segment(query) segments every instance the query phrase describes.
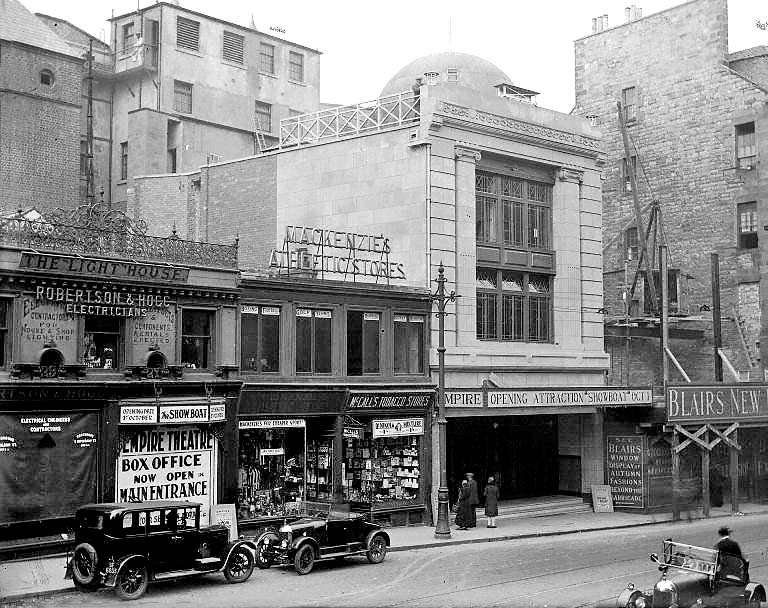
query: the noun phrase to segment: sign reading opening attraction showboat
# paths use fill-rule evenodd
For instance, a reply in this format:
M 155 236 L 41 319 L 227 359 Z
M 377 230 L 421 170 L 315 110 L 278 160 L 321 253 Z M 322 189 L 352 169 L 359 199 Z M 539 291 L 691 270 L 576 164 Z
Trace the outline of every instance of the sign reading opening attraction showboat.
M 404 280 L 406 276 L 403 264 L 390 259 L 390 240 L 382 235 L 374 235 L 343 231 L 318 227 L 287 226 L 281 250 L 272 250 L 269 263 L 270 267 L 288 271 L 312 271 L 320 274 L 329 273 L 355 277 L 360 276 L 400 280 Z

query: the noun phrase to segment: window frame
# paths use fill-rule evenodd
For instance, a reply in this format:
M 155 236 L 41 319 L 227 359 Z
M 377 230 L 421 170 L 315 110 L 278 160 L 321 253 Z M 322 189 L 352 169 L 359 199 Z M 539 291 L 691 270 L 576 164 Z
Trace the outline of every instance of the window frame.
M 735 161 L 736 168 L 747 170 L 753 169 L 757 161 L 757 134 L 754 121 L 750 121 L 734 125 L 735 149 Z M 745 139 L 749 141 L 744 142 Z
M 631 178 L 628 167 L 627 158 L 622 156 L 621 163 L 621 191 L 625 194 L 631 194 L 632 192 Z M 635 180 L 637 184 L 637 155 L 631 155 L 630 159 L 636 178 Z
M 245 36 L 225 29 L 222 34 L 221 60 L 238 65 L 245 65 L 245 61 L 246 51 L 245 47 L 246 43 Z M 231 55 L 234 51 L 234 55 L 227 56 L 229 51 Z
M 120 181 L 127 181 L 128 171 L 128 141 L 120 142 Z
M 276 57 L 276 46 L 265 42 L 260 42 L 259 51 L 259 62 L 258 71 L 261 73 L 273 76 L 275 75 Z M 264 69 L 265 61 L 267 59 L 269 70 Z M 264 52 L 265 48 L 271 49 L 271 54 Z
M 42 68 L 39 73 L 39 81 L 41 85 L 51 88 L 55 85 L 55 77 L 53 71 L 47 68 Z
M 259 100 L 255 100 L 254 113 L 256 120 L 256 130 L 266 133 L 272 133 L 272 104 Z M 266 119 L 266 129 L 262 124 L 262 118 Z
M 384 319 L 384 311 L 367 308 L 350 307 L 346 310 L 345 325 L 346 349 L 346 375 L 355 377 L 372 376 L 381 376 L 384 372 L 384 363 L 383 359 L 384 349 L 384 342 L 382 334 Z M 351 322 L 350 315 L 360 315 L 361 326 L 359 330 L 360 334 L 360 354 L 359 373 L 352 374 L 350 370 L 350 357 L 351 353 L 350 348 L 350 338 Z M 376 333 L 376 340 L 378 353 L 376 357 L 377 363 L 377 369 L 373 371 L 366 370 L 366 364 L 368 360 L 368 349 L 371 346 L 366 346 L 366 321 L 372 321 L 375 319 L 366 319 L 366 315 L 376 315 L 377 326 Z
M 736 211 L 737 248 L 742 249 L 755 249 L 759 247 L 757 205 L 756 201 L 737 203 Z M 744 230 L 745 224 L 744 220 L 745 216 L 749 216 L 748 226 L 754 230 Z
M 294 349 L 293 366 L 296 376 L 332 376 L 335 370 L 334 359 L 335 344 L 339 337 L 334 340 L 334 333 L 336 333 L 335 321 L 337 314 L 335 307 L 312 304 L 307 306 L 297 305 L 294 310 L 294 323 L 292 341 Z M 317 371 L 318 347 L 318 332 L 316 318 L 330 318 L 330 344 L 328 345 L 329 371 Z M 299 371 L 298 366 L 299 350 L 297 344 L 299 327 L 298 318 L 311 318 L 310 329 L 310 358 L 309 371 Z M 311 310 L 311 315 L 299 314 Z M 318 313 L 324 313 L 319 317 Z M 327 312 L 329 316 L 323 316 Z
M 121 51 L 124 56 L 131 53 L 133 49 L 135 37 L 135 23 L 132 21 L 122 23 L 121 33 L 122 31 L 122 46 Z
M 639 258 L 640 245 L 639 240 L 639 235 L 637 226 L 629 226 L 624 232 L 624 246 L 625 260 L 632 261 L 637 261 Z
M 240 360 L 241 372 L 259 375 L 280 375 L 283 363 L 281 350 L 283 319 L 283 306 L 273 304 L 268 305 L 262 304 L 248 304 L 242 306 L 240 327 L 241 335 L 241 345 Z M 263 320 L 265 316 L 278 316 L 277 333 L 277 370 L 263 370 L 264 337 Z M 255 358 L 255 367 L 245 367 L 245 346 L 246 336 L 244 322 L 244 316 L 257 317 L 255 341 L 256 345 Z M 255 312 L 246 312 L 246 308 L 251 309 L 256 309 Z M 265 309 L 269 311 L 267 314 L 263 313 Z M 272 314 L 275 309 L 278 314 Z
M 289 50 L 288 67 L 288 80 L 295 83 L 305 83 L 305 58 L 304 54 L 293 50 Z M 295 58 L 299 58 L 299 61 L 295 61 Z M 298 72 L 299 77 L 294 76 Z
M 414 375 L 425 376 L 427 367 L 426 362 L 426 353 L 428 352 L 427 339 L 428 330 L 427 315 L 422 313 L 403 312 L 399 311 L 393 311 L 392 316 L 392 340 L 393 358 L 392 365 L 393 375 L 398 376 Z M 405 352 L 406 371 L 398 371 L 397 360 L 398 362 L 398 333 L 397 328 L 398 324 L 402 324 L 406 325 L 406 340 L 410 334 L 411 328 L 421 326 L 421 335 L 419 341 L 418 352 L 415 356 L 417 359 L 417 371 L 413 372 L 409 371 L 411 367 L 411 355 L 406 343 Z M 419 321 L 413 320 L 416 318 L 422 319 Z M 400 319 L 397 317 L 405 317 L 405 319 Z
M 0 305 L 4 310 L 4 315 L 0 310 L 0 369 L 8 369 L 11 363 L 13 334 L 10 330 L 13 326 L 13 306 L 14 302 L 13 298 L 7 297 L 0 297 Z
M 637 121 L 637 90 L 636 86 L 631 86 L 622 89 L 621 95 L 623 116 L 625 124 L 631 124 Z
M 176 45 L 177 49 L 181 49 L 198 53 L 200 52 L 200 22 L 188 18 L 177 14 L 176 21 Z M 184 26 L 180 29 L 180 25 Z
M 174 80 L 173 99 L 173 111 L 185 114 L 193 114 L 193 84 L 178 80 Z
M 184 350 L 184 339 L 188 338 L 201 339 L 199 338 L 207 339 L 206 358 L 206 363 L 197 367 L 188 369 L 207 370 L 215 369 L 215 355 L 216 351 L 215 347 L 216 335 L 216 310 L 212 308 L 189 305 L 181 305 L 179 317 L 179 364 L 186 368 Z M 208 314 L 208 335 L 200 334 L 190 334 L 184 333 L 184 314 L 187 312 L 196 312 Z
M 89 319 L 96 320 L 100 320 L 102 317 L 94 315 L 87 315 L 83 317 L 82 328 L 82 336 L 83 344 L 86 344 L 86 338 L 88 335 L 113 336 L 115 341 L 114 358 L 112 367 L 106 368 L 102 366 L 88 367 L 86 362 L 87 352 L 83 349 L 82 361 L 90 371 L 97 371 L 102 370 L 114 372 L 124 367 L 124 346 L 125 324 L 121 318 L 105 316 L 104 319 L 110 319 L 117 323 L 117 329 L 114 331 L 88 330 L 86 325 Z M 99 359 L 101 362 L 101 355 Z

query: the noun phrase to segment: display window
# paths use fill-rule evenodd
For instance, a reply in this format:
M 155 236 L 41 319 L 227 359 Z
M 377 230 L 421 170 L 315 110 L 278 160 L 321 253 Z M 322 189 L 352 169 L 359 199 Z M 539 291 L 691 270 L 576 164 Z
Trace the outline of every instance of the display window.
M 333 496 L 333 441 L 330 437 L 310 440 L 307 445 L 307 499 L 319 501 L 331 500 Z
M 239 427 L 238 517 L 240 520 L 282 516 L 295 511 L 295 503 L 305 499 L 306 483 L 306 458 L 305 421 L 298 419 L 282 420 L 240 420 Z
M 372 420 L 370 425 L 366 425 L 361 437 L 357 438 L 349 437 L 345 439 L 343 475 L 344 479 L 343 490 L 345 498 L 353 502 L 369 503 L 372 508 L 383 507 L 394 507 L 421 502 L 420 453 L 423 430 L 423 418 L 391 420 Z
M 121 321 L 118 317 L 98 316 L 89 316 L 85 317 L 83 360 L 87 368 L 118 369 L 118 362 L 119 343 L 121 332 Z

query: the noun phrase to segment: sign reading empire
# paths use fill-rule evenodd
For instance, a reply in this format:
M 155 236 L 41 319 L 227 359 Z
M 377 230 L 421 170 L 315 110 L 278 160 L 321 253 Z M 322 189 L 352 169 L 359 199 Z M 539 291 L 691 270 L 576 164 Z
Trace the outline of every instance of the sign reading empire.
M 768 384 L 726 385 L 712 386 L 687 386 L 668 387 L 666 397 L 668 422 L 722 422 L 760 420 L 768 420 Z
M 286 226 L 283 251 L 273 250 L 270 255 L 269 265 L 274 268 L 292 270 L 307 270 L 339 274 L 365 276 L 404 280 L 406 276 L 403 264 L 389 259 L 390 249 L 389 239 L 381 235 L 376 236 L 316 227 Z M 338 250 L 345 250 L 345 254 L 340 255 Z

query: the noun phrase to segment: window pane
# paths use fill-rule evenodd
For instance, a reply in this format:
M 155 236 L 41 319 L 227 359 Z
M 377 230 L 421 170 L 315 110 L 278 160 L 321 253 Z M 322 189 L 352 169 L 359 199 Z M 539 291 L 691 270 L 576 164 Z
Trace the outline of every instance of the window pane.
M 495 177 L 490 174 L 482 172 L 476 172 L 476 191 L 479 192 L 494 194 L 496 193 L 496 184 Z
M 544 203 L 552 203 L 552 188 L 550 185 L 533 182 L 528 182 L 528 200 Z
M 279 309 L 268 307 L 263 307 L 261 318 L 261 338 L 260 371 L 263 373 L 276 372 L 280 372 L 280 320 Z
M 548 249 L 550 245 L 549 232 L 549 208 L 540 206 L 531 205 L 529 208 L 528 218 L 529 230 L 529 246 L 544 249 Z
M 505 245 L 524 246 L 524 207 L 523 203 L 505 200 L 503 203 L 503 210 L 504 216 L 503 221 L 504 239 Z
M 482 293 L 477 293 L 477 338 L 483 340 L 497 339 L 496 320 L 496 294 Z
M 274 46 L 264 43 L 260 43 L 259 70 L 269 74 L 274 74 Z
M 523 181 L 503 176 L 499 176 L 500 188 L 500 194 L 505 197 L 523 198 Z
M 543 342 L 549 340 L 549 336 L 550 302 L 549 298 L 539 297 L 530 297 L 529 302 L 529 340 L 532 342 Z
M 363 367 L 362 359 L 363 345 L 362 320 L 363 312 L 352 311 L 347 313 L 347 374 L 351 376 L 361 375 Z
M 364 373 L 379 373 L 380 369 L 380 316 L 376 313 L 364 313 L 363 320 L 363 343 L 364 365 Z
M 257 371 L 258 355 L 258 324 L 259 316 L 255 314 L 241 314 L 241 370 Z
M 207 368 L 209 363 L 208 356 L 210 343 L 211 313 L 208 311 L 187 309 L 182 311 L 182 364 L 188 367 L 197 368 Z
M 322 318 L 314 317 L 315 327 L 315 373 L 321 374 L 324 373 L 330 373 L 332 368 L 331 362 L 332 344 L 332 319 L 330 316 Z
M 256 126 L 259 131 L 272 132 L 272 123 L 271 104 L 265 103 L 260 101 L 256 101 L 255 106 Z
M 304 67 L 303 63 L 304 57 L 302 54 L 291 51 L 289 54 L 289 79 L 298 82 L 304 82 Z
M 203 310 L 194 310 L 184 309 L 182 315 L 182 332 L 184 335 L 201 336 L 210 336 L 210 312 Z
M 208 351 L 209 339 L 204 337 L 182 337 L 182 364 L 187 367 L 204 369 L 208 367 Z
M 538 275 L 532 274 L 529 278 L 529 282 L 528 289 L 529 293 L 542 294 L 549 294 L 551 282 L 550 277 L 543 275 Z
M 476 237 L 477 241 L 488 242 L 496 242 L 496 198 L 477 195 L 476 200 Z
M 311 361 L 312 347 L 312 316 L 300 316 L 303 311 L 297 309 L 296 328 L 296 371 L 299 373 L 308 373 L 312 371 Z
M 192 85 L 190 84 L 178 81 L 174 81 L 174 110 L 183 113 L 192 113 Z
M 737 165 L 742 168 L 753 165 L 757 153 L 754 123 L 748 123 L 736 126 Z
M 508 271 L 502 271 L 502 290 L 506 291 L 523 292 L 524 279 L 522 274 L 520 273 Z
M 502 340 L 524 340 L 524 296 L 520 295 L 503 295 L 503 317 Z
M 423 362 L 424 354 L 423 346 L 424 332 L 424 317 L 412 315 L 409 322 L 409 317 L 405 315 L 395 315 L 394 324 L 394 354 L 395 358 L 394 365 L 396 374 L 423 374 L 424 366 Z
M 493 269 L 488 269 L 478 268 L 476 271 L 476 288 L 481 289 L 497 289 L 497 271 Z

